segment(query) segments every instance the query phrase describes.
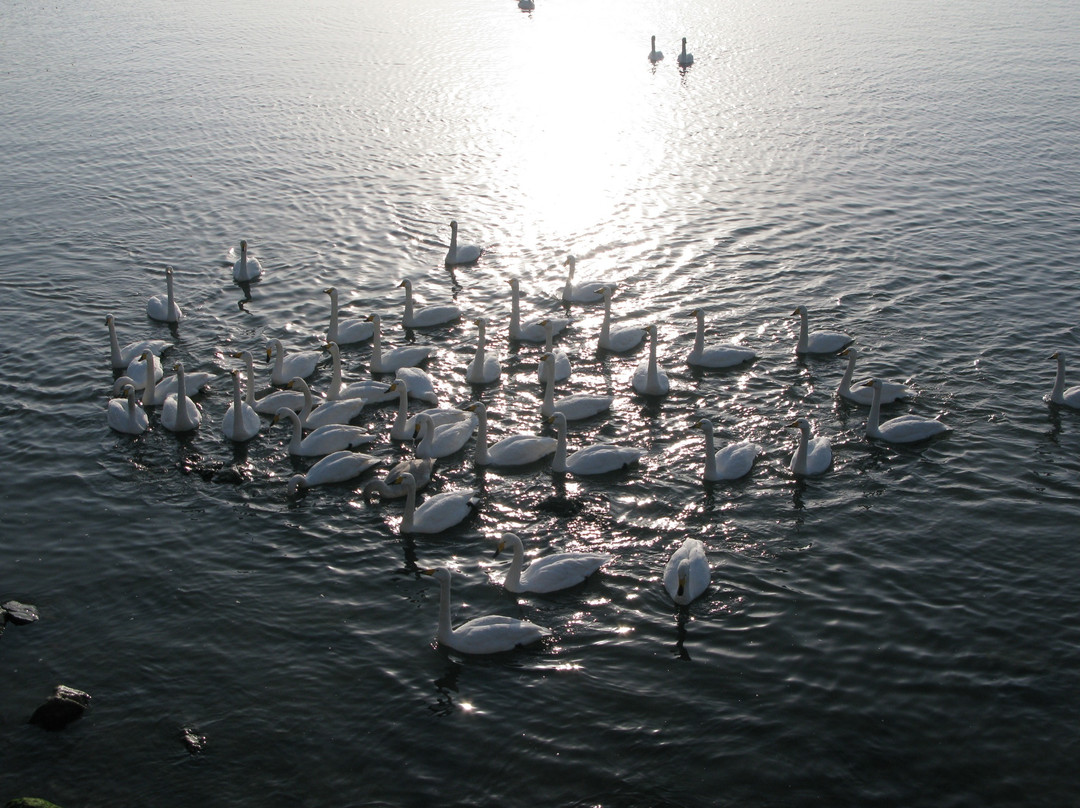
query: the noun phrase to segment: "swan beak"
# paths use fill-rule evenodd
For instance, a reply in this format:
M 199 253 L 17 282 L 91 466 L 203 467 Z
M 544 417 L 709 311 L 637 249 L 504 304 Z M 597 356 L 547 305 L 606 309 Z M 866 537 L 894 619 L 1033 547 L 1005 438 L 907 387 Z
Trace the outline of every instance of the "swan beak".
M 798 420 L 796 420 L 786 424 L 785 426 L 789 428 L 796 427 L 800 427 Z
M 1048 358 L 1053 359 L 1055 360 L 1059 358 L 1060 352 L 1056 352 Z
M 333 294 L 334 290 L 331 286 L 331 288 L 327 288 L 322 291 L 327 294 Z
M 505 541 L 500 540 L 497 545 L 494 553 L 492 557 L 494 558 L 498 558 L 501 552 L 505 547 Z
M 686 578 L 680 575 L 678 582 L 677 594 L 679 597 L 683 597 L 686 584 Z
M 365 319 L 366 322 L 374 322 L 374 318 L 373 315 L 368 315 Z
M 421 569 L 423 570 L 418 570 L 419 574 L 431 576 L 435 574 L 435 569 Z
M 849 355 L 849 351 L 848 349 L 844 349 L 837 355 L 841 356 L 845 356 Z
M 392 482 L 392 484 L 397 485 L 402 483 L 403 481 L 403 475 L 398 475 Z

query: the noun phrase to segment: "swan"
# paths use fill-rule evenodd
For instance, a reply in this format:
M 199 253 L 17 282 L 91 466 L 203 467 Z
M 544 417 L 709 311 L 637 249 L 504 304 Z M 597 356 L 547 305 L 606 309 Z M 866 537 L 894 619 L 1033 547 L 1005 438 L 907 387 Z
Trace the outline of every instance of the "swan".
M 418 508 L 416 504 L 416 481 L 410 473 L 406 472 L 399 475 L 392 483 L 402 486 L 405 492 L 406 501 L 400 529 L 401 534 L 418 533 L 433 534 L 445 531 L 457 525 L 469 516 L 478 505 L 480 501 L 474 490 L 453 490 L 431 496 Z
M 654 63 L 663 59 L 664 55 L 661 51 L 657 50 L 655 42 L 656 38 L 655 35 L 651 37 L 651 49 L 648 56 L 649 60 Z
M 458 224 L 455 220 L 450 222 L 451 232 L 451 242 L 445 260 L 445 265 L 449 266 L 475 263 L 484 251 L 477 245 L 458 245 Z
M 658 365 L 657 352 L 657 328 L 655 324 L 651 324 L 645 329 L 649 337 L 650 343 L 649 358 L 645 361 L 640 363 L 632 374 L 631 381 L 633 388 L 639 395 L 658 396 L 667 395 L 670 389 L 669 381 L 665 370 Z
M 374 313 L 367 318 L 373 323 L 374 330 L 373 334 L 372 357 L 370 363 L 371 370 L 375 373 L 393 373 L 401 368 L 408 367 L 414 367 L 429 359 L 435 351 L 429 347 L 412 345 L 399 347 L 383 353 L 381 339 L 381 315 Z
M 176 392 L 168 395 L 163 404 L 160 417 L 163 425 L 172 432 L 187 432 L 197 429 L 201 422 L 201 415 L 199 409 L 186 393 L 186 381 L 182 363 L 177 362 L 174 367 L 176 378 Z
M 567 355 L 564 350 L 554 348 L 553 339 L 553 329 L 549 320 L 545 319 L 539 322 L 545 331 L 545 352 L 553 357 L 553 368 L 554 376 L 553 381 L 557 382 L 564 381 L 572 375 L 572 367 Z M 537 376 L 542 385 L 545 380 L 545 365 L 542 360 L 538 365 Z
M 420 491 L 430 483 L 434 466 L 434 460 L 430 458 L 423 459 L 414 457 L 404 459 L 393 466 L 387 473 L 382 480 L 372 480 L 363 487 L 363 495 L 366 501 L 370 501 L 374 494 L 379 494 L 384 499 L 405 497 L 407 493 L 406 487 L 400 483 L 395 483 L 399 479 L 403 479 L 404 474 L 409 474 L 413 479 L 415 490 Z
M 604 304 L 604 317 L 598 342 L 599 348 L 618 353 L 626 352 L 637 347 L 646 338 L 646 330 L 640 327 L 621 327 L 611 331 L 611 289 L 605 286 L 602 292 Z
M 268 342 L 266 350 L 267 362 L 274 358 L 274 363 L 271 373 L 271 380 L 274 385 L 285 385 L 294 377 L 307 378 L 313 375 L 322 355 L 316 351 L 299 351 L 288 355 L 281 340 L 275 338 Z
M 879 423 L 882 386 L 882 381 L 873 379 L 866 382 L 864 386 L 873 387 L 874 395 L 866 427 L 867 437 L 876 438 L 891 443 L 908 443 L 920 441 L 950 431 L 949 427 L 937 420 L 909 414 L 896 417 Z
M 680 54 L 677 58 L 678 65 L 682 67 L 687 67 L 693 64 L 694 58 L 692 54 L 687 53 L 686 46 L 687 41 L 685 37 L 682 40 L 682 49 Z
M 177 391 L 179 380 L 177 374 L 161 378 L 160 382 L 156 380 L 159 375 L 156 370 L 156 359 L 153 354 L 148 351 L 144 353 L 143 358 L 147 365 L 147 378 L 145 387 L 142 394 L 142 402 L 144 406 L 156 406 L 163 405 L 166 399 Z M 185 376 L 185 384 L 187 389 L 197 391 L 215 379 L 217 375 L 207 372 L 187 372 Z
M 1080 409 L 1080 385 L 1065 390 L 1065 358 L 1063 352 L 1057 351 L 1050 358 L 1057 361 L 1057 370 L 1054 384 L 1049 399 L 1052 403 L 1069 407 Z
M 705 325 L 704 320 L 704 310 L 698 307 L 691 314 L 697 321 L 695 341 L 693 349 L 689 353 L 687 361 L 691 365 L 704 368 L 717 369 L 732 367 L 756 359 L 757 355 L 754 351 L 734 344 L 726 344 L 706 346 L 704 340 Z
M 840 352 L 840 356 L 848 356 L 847 367 L 836 393 L 841 397 L 858 404 L 868 405 L 872 404 L 874 393 L 873 389 L 866 385 L 866 380 L 859 381 L 852 390 L 852 379 L 857 356 L 857 352 L 854 347 L 850 347 Z M 910 390 L 902 384 L 893 382 L 883 381 L 881 404 L 887 404 L 902 399 L 909 398 L 912 394 Z
M 740 479 L 749 473 L 757 457 L 762 451 L 762 446 L 747 440 L 731 443 L 718 452 L 715 447 L 715 433 L 713 423 L 708 419 L 700 419 L 694 423 L 692 427 L 703 430 L 705 438 L 705 462 L 703 478 L 709 482 Z
M 645 454 L 644 450 L 607 443 L 595 444 L 584 447 L 567 456 L 566 419 L 562 413 L 557 412 L 546 420 L 550 423 L 554 423 L 557 430 L 557 444 L 555 454 L 551 467 L 552 471 L 559 473 L 568 472 L 577 475 L 599 475 L 626 468 L 638 461 Z
M 296 376 L 288 384 L 289 389 L 300 391 L 304 398 L 304 404 L 298 413 L 302 426 L 307 429 L 312 429 L 329 424 L 347 424 L 359 415 L 366 404 L 365 399 L 344 399 L 316 404 L 309 386 L 304 379 Z
M 461 450 L 471 437 L 476 427 L 476 420 L 472 418 L 462 421 L 446 423 L 436 427 L 431 416 L 420 413 L 416 420 L 420 441 L 415 450 L 415 455 L 420 458 L 442 458 L 453 454 Z
M 357 477 L 381 462 L 380 458 L 358 452 L 342 450 L 323 457 L 312 466 L 306 474 L 294 474 L 288 481 L 287 490 L 290 495 L 296 495 L 300 490 L 316 486 L 348 481 Z
M 246 240 L 241 240 L 240 245 L 240 257 L 235 263 L 233 267 L 233 279 L 237 282 L 249 282 L 258 279 L 262 274 L 262 268 L 261 264 L 257 258 L 248 254 L 248 246 Z
M 107 410 L 107 420 L 110 427 L 119 432 L 135 435 L 143 434 L 148 426 L 148 416 L 141 406 L 136 402 L 135 389 L 131 384 L 124 384 L 122 390 L 123 397 L 110 400 Z
M 246 368 L 246 403 L 254 409 L 257 413 L 269 415 L 276 413 L 281 407 L 287 407 L 295 411 L 300 411 L 304 405 L 304 396 L 302 392 L 289 390 L 276 390 L 256 400 L 255 392 L 254 360 L 250 351 L 232 352 L 230 357 L 244 360 Z
M 672 555 L 666 564 L 663 577 L 664 585 L 675 604 L 683 606 L 688 605 L 703 593 L 709 584 L 711 574 L 703 543 L 699 539 L 688 538 Z
M 446 568 L 421 570 L 422 574 L 433 576 L 440 584 L 440 600 L 438 624 L 436 638 L 440 646 L 445 646 L 460 653 L 476 655 L 503 653 L 535 642 L 552 634 L 550 630 L 527 621 L 498 615 L 489 615 L 473 619 L 455 628 L 451 625 L 450 606 L 451 574 Z
M 444 305 L 428 306 L 415 310 L 411 281 L 405 278 L 398 286 L 405 288 L 405 307 L 403 323 L 406 328 L 422 328 L 438 326 L 457 321 L 461 318 L 462 314 L 459 308 L 453 305 Z
M 155 382 L 160 382 L 163 377 L 163 369 L 153 360 L 149 361 L 140 356 L 133 359 L 129 364 L 124 371 L 124 377 L 128 379 L 130 384 L 138 390 L 146 387 L 147 373 L 153 373 Z
M 477 441 L 474 462 L 478 465 L 517 466 L 534 463 L 553 453 L 556 449 L 557 442 L 554 438 L 524 433 L 516 434 L 503 438 L 489 447 L 487 443 L 488 417 L 486 407 L 482 402 L 473 402 L 465 408 L 478 416 Z
M 145 351 L 150 351 L 158 357 L 166 350 L 173 347 L 172 343 L 158 339 L 149 339 L 130 343 L 121 348 L 119 344 L 115 326 L 115 320 L 112 314 L 107 314 L 105 321 L 109 331 L 110 343 L 111 365 L 114 370 L 122 370 L 127 368 L 134 362 L 142 360 L 142 356 Z
M 293 409 L 282 406 L 275 415 L 272 426 L 286 420 L 291 422 L 291 437 L 288 447 L 289 454 L 296 456 L 323 456 L 342 450 L 359 448 L 375 441 L 375 436 L 366 433 L 362 427 L 343 424 L 328 424 L 317 427 L 304 437 L 299 416 Z
M 824 437 L 811 438 L 811 427 L 809 421 L 804 418 L 799 418 L 786 425 L 800 430 L 797 448 L 790 462 L 790 469 L 795 476 L 814 476 L 824 473 L 832 463 L 832 450 L 828 439 Z
M 486 328 L 487 322 L 485 318 L 481 317 L 473 321 L 478 327 L 478 338 L 475 356 L 467 368 L 465 378 L 469 384 L 479 385 L 493 383 L 501 377 L 501 366 L 497 352 L 487 353 L 486 346 Z
M 523 544 L 519 536 L 511 532 L 504 532 L 498 541 L 495 554 L 496 559 L 507 546 L 511 548 L 513 557 L 503 583 L 504 588 L 513 593 L 531 592 L 545 594 L 578 585 L 612 560 L 612 556 L 604 553 L 560 552 L 533 560 L 528 567 L 523 568 L 524 558 Z
M 546 418 L 557 412 L 562 413 L 567 420 L 580 420 L 595 416 L 602 412 L 609 410 L 614 400 L 613 396 L 584 393 L 576 393 L 560 398 L 557 402 L 554 398 L 554 388 L 553 375 L 554 357 L 550 354 L 541 355 L 542 370 L 541 375 L 544 379 L 544 392 L 541 408 L 541 415 Z
M 820 331 L 808 333 L 808 318 L 806 306 L 800 305 L 792 312 L 792 316 L 800 316 L 800 332 L 796 348 L 796 354 L 835 354 L 844 349 L 853 342 L 854 338 L 846 334 L 838 332 Z
M 171 266 L 167 266 L 165 271 L 167 288 L 167 293 L 163 295 L 156 295 L 149 298 L 146 308 L 148 317 L 161 322 L 176 323 L 183 317 L 181 307 L 175 302 L 173 276 L 173 270 Z
M 340 349 L 336 342 L 328 342 L 324 348 L 331 354 L 332 368 L 331 380 L 327 388 L 326 397 L 327 401 L 334 401 L 353 398 L 364 399 L 367 403 L 376 404 L 394 400 L 396 396 L 389 391 L 390 384 L 374 380 L 363 380 L 343 386 Z
M 568 255 L 564 263 L 569 267 L 567 278 L 563 289 L 562 298 L 565 303 L 597 303 L 603 301 L 603 289 L 608 288 L 613 291 L 617 288 L 617 282 L 608 282 L 590 281 L 574 285 L 573 280 L 576 267 L 576 256 Z
M 520 284 L 518 279 L 512 278 L 507 281 L 511 288 L 511 315 L 509 329 L 509 339 L 521 342 L 536 343 L 545 342 L 546 336 L 544 327 L 539 320 L 531 320 L 522 325 L 520 315 Z M 567 318 L 550 318 L 546 318 L 550 324 L 553 335 L 558 334 L 565 329 L 569 322 Z
M 257 435 L 261 428 L 261 421 L 254 408 L 244 401 L 241 392 L 240 371 L 235 369 L 231 371 L 233 381 L 233 401 L 226 411 L 222 424 L 223 433 L 226 439 L 238 442 L 248 441 Z
M 430 408 L 410 417 L 408 413 L 408 401 L 411 395 L 411 391 L 407 380 L 403 378 L 397 378 L 390 386 L 390 390 L 399 397 L 398 407 L 395 419 L 391 426 L 390 435 L 393 440 L 411 440 L 415 438 L 417 427 L 417 420 L 420 415 L 426 415 L 431 418 L 435 427 L 467 420 L 472 421 L 476 417 L 468 412 L 454 408 Z
M 404 381 L 407 385 L 409 398 L 426 402 L 436 406 L 439 402 L 432 378 L 422 368 L 407 367 L 398 369 L 395 373 L 395 380 Z
M 329 325 L 326 336 L 326 342 L 340 345 L 363 342 L 372 338 L 374 327 L 372 323 L 365 319 L 347 319 L 343 320 L 339 318 L 339 307 L 338 294 L 336 288 L 330 287 L 323 290 L 330 298 L 331 305 Z

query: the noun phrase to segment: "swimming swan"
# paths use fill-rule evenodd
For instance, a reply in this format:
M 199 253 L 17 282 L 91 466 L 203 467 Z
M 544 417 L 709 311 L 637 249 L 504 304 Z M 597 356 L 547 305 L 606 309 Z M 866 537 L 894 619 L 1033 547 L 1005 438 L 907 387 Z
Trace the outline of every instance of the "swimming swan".
M 833 354 L 837 353 L 852 343 L 854 338 L 846 334 L 838 332 L 820 331 L 808 333 L 808 316 L 806 306 L 800 305 L 792 312 L 792 316 L 800 316 L 800 331 L 796 349 L 796 354 Z
M 230 353 L 231 358 L 241 359 L 245 362 L 246 370 L 246 403 L 254 409 L 257 413 L 269 415 L 276 413 L 281 407 L 287 407 L 295 411 L 301 410 L 305 400 L 302 392 L 287 390 L 276 390 L 262 397 L 257 399 L 255 395 L 255 380 L 253 355 L 248 351 Z
M 481 317 L 473 321 L 478 327 L 478 338 L 475 356 L 467 368 L 465 376 L 467 382 L 471 384 L 489 384 L 499 380 L 502 372 L 498 352 L 487 352 L 486 328 L 487 322 L 485 318 Z
M 397 378 L 389 387 L 390 392 L 399 397 L 398 407 L 395 419 L 391 426 L 390 437 L 395 440 L 412 440 L 416 437 L 418 419 L 421 414 L 429 417 L 435 427 L 466 420 L 473 421 L 476 417 L 467 411 L 451 408 L 429 408 L 410 417 L 408 411 L 408 402 L 412 395 L 409 381 L 405 378 Z
M 617 288 L 617 282 L 588 281 L 580 284 L 574 284 L 573 280 L 576 267 L 576 256 L 568 255 L 564 263 L 569 266 L 567 278 L 564 285 L 562 296 L 564 303 L 597 303 L 603 301 L 603 289 L 608 288 L 613 291 Z
M 304 379 L 297 376 L 289 382 L 288 387 L 292 390 L 299 390 L 304 397 L 304 404 L 298 413 L 302 426 L 307 429 L 312 429 L 329 424 L 347 424 L 359 415 L 366 404 L 365 400 L 360 398 L 346 399 L 316 403 L 310 388 Z
M 166 399 L 177 391 L 178 381 L 178 375 L 163 377 L 158 381 L 159 374 L 156 370 L 156 358 L 151 352 L 145 351 L 143 357 L 147 365 L 147 375 L 146 384 L 142 394 L 142 402 L 144 406 L 156 406 L 163 405 Z M 196 391 L 216 378 L 216 375 L 208 372 L 192 372 L 185 374 L 185 383 L 188 390 Z
M 709 482 L 740 479 L 750 472 L 757 457 L 763 451 L 761 446 L 748 440 L 731 443 L 719 451 L 716 450 L 714 425 L 710 420 L 702 418 L 694 423 L 692 427 L 703 430 L 705 439 L 705 460 L 703 478 Z
M 316 351 L 299 351 L 288 355 L 280 339 L 270 339 L 267 345 L 266 352 L 267 362 L 274 358 L 274 364 L 271 371 L 271 382 L 276 385 L 286 385 L 293 377 L 307 378 L 313 375 L 321 358 L 321 353 Z
M 711 574 L 703 543 L 699 539 L 688 538 L 672 555 L 666 564 L 663 577 L 664 585 L 675 604 L 683 606 L 688 605 L 702 594 L 709 585 Z
M 109 331 L 111 367 L 115 370 L 122 370 L 128 368 L 131 363 L 142 360 L 142 355 L 145 351 L 149 351 L 158 357 L 166 350 L 173 347 L 172 343 L 158 339 L 148 339 L 130 343 L 121 348 L 118 341 L 113 314 L 108 314 L 105 321 Z
M 168 266 L 165 271 L 167 288 L 167 294 L 152 296 L 147 302 L 146 310 L 148 317 L 157 321 L 173 323 L 179 322 L 183 316 L 181 308 L 175 301 L 174 293 L 173 272 L 172 266 Z
M 246 240 L 242 240 L 240 243 L 241 252 L 240 257 L 235 263 L 233 269 L 233 277 L 235 282 L 249 282 L 258 279 L 262 274 L 262 269 L 261 264 L 258 259 L 248 254 L 248 246 Z
M 594 416 L 610 409 L 614 400 L 613 396 L 584 393 L 576 393 L 563 397 L 556 401 L 554 397 L 553 367 L 555 358 L 550 354 L 543 354 L 540 359 L 544 369 L 541 374 L 544 379 L 544 393 L 541 406 L 541 415 L 546 418 L 557 412 L 562 413 L 567 420 L 580 420 Z
M 235 369 L 231 371 L 233 381 L 233 401 L 226 411 L 222 424 L 223 433 L 226 439 L 238 442 L 248 441 L 257 435 L 261 428 L 261 421 L 254 408 L 244 401 L 241 392 L 240 371 Z
M 656 37 L 652 35 L 651 40 L 651 48 L 648 57 L 651 62 L 656 62 L 662 60 L 664 56 L 662 52 L 656 49 L 655 41 Z
M 691 314 L 697 321 L 694 347 L 690 352 L 687 360 L 690 365 L 698 367 L 713 369 L 729 368 L 756 359 L 757 355 L 754 351 L 732 344 L 726 344 L 706 346 L 704 340 L 705 326 L 703 309 L 697 308 Z
M 472 417 L 468 420 L 446 423 L 436 427 L 431 416 L 420 413 L 417 418 L 417 428 L 420 438 L 415 450 L 415 455 L 420 458 L 442 458 L 460 451 L 470 439 L 477 423 Z
M 445 265 L 449 266 L 474 263 L 478 260 L 482 252 L 481 247 L 474 245 L 458 245 L 458 222 L 455 220 L 450 222 L 451 230 L 451 242 L 445 260 Z
M 340 349 L 336 343 L 328 342 L 324 348 L 331 354 L 332 366 L 331 380 L 327 388 L 326 397 L 327 401 L 335 401 L 344 399 L 355 398 L 363 399 L 368 403 L 378 404 L 393 400 L 397 396 L 389 392 L 389 383 L 369 379 L 343 385 Z
M 862 380 L 852 387 L 852 380 L 858 351 L 852 346 L 840 352 L 840 356 L 848 356 L 848 364 L 837 391 L 838 395 L 857 404 L 871 405 L 874 397 L 874 390 L 865 384 L 867 380 Z M 887 404 L 902 399 L 909 398 L 912 394 L 910 390 L 902 384 L 893 382 L 883 381 L 881 404 Z
M 824 437 L 811 438 L 811 427 L 809 421 L 804 418 L 799 418 L 786 425 L 800 430 L 797 446 L 790 462 L 790 471 L 797 476 L 814 476 L 824 473 L 832 463 L 832 450 L 828 439 Z
M 326 335 L 326 342 L 341 345 L 359 343 L 372 338 L 374 327 L 372 323 L 365 319 L 340 319 L 338 294 L 336 288 L 330 287 L 323 290 L 330 298 L 331 305 L 329 325 Z
M 201 422 L 201 414 L 199 409 L 186 393 L 186 387 L 184 371 L 182 363 L 177 362 L 174 366 L 176 377 L 176 392 L 168 395 L 162 406 L 162 411 L 160 416 L 163 426 L 173 432 L 185 432 L 192 431 L 198 428 Z
M 139 435 L 146 431 L 148 424 L 148 416 L 141 406 L 136 402 L 135 389 L 131 384 L 125 384 L 121 390 L 123 397 L 110 400 L 107 409 L 107 420 L 110 427 L 115 430 L 126 434 Z
M 553 381 L 557 382 L 564 381 L 572 375 L 572 366 L 565 351 L 555 348 L 553 342 L 554 333 L 549 319 L 545 319 L 539 322 L 545 331 L 545 353 L 551 355 L 554 361 L 553 370 L 554 376 Z M 537 371 L 538 379 L 542 385 L 545 380 L 546 367 L 543 361 L 539 361 Z
M 649 356 L 647 360 L 640 363 L 632 374 L 631 381 L 633 388 L 639 395 L 662 396 L 669 394 L 670 386 L 666 371 L 658 365 L 657 352 L 657 328 L 655 324 L 651 324 L 645 328 L 650 340 Z
M 534 463 L 555 452 L 557 443 L 554 438 L 524 433 L 516 434 L 503 438 L 490 446 L 487 445 L 488 417 L 486 407 L 482 402 L 473 402 L 466 407 L 466 411 L 475 412 L 478 418 L 477 439 L 474 461 L 477 465 L 516 466 Z
M 406 328 L 424 328 L 438 326 L 457 321 L 461 318 L 462 314 L 459 308 L 453 305 L 444 305 L 428 306 L 415 310 L 411 280 L 405 278 L 398 286 L 405 288 L 405 306 L 403 323 Z
M 367 318 L 373 323 L 374 329 L 373 334 L 372 357 L 370 361 L 370 368 L 373 373 L 393 373 L 401 368 L 408 367 L 414 367 L 429 359 L 434 353 L 434 349 L 429 347 L 410 345 L 396 348 L 383 352 L 381 336 L 381 315 L 374 313 Z
M 598 342 L 599 348 L 618 353 L 629 351 L 637 347 L 646 337 L 646 330 L 640 327 L 626 326 L 611 330 L 611 289 L 605 286 L 602 291 L 604 306 L 604 317 Z
M 347 450 L 341 450 L 326 456 L 315 463 L 306 474 L 297 474 L 290 477 L 287 486 L 288 493 L 293 496 L 304 489 L 316 486 L 349 481 L 359 476 L 369 469 L 379 464 L 381 459 L 373 456 Z
M 511 288 L 511 315 L 509 329 L 509 338 L 520 342 L 537 343 L 545 342 L 546 337 L 544 327 L 540 320 L 531 320 L 522 325 L 520 315 L 520 284 L 518 279 L 512 278 L 507 281 Z M 553 335 L 559 333 L 565 329 L 569 322 L 567 318 L 550 317 L 545 319 L 550 323 Z
M 1080 385 L 1065 390 L 1065 358 L 1063 352 L 1057 351 L 1049 358 L 1057 360 L 1057 370 L 1054 384 L 1049 399 L 1052 403 L 1069 407 L 1080 409 Z
M 528 566 L 524 567 L 524 551 L 522 541 L 519 536 L 511 532 L 504 532 L 498 541 L 494 557 L 498 558 L 501 552 L 508 547 L 512 549 L 513 557 L 503 583 L 504 589 L 516 593 L 530 592 L 544 594 L 579 585 L 613 559 L 606 553 L 560 552 L 534 559 Z
M 317 427 L 304 437 L 299 416 L 292 408 L 281 407 L 274 416 L 272 426 L 286 420 L 291 422 L 291 437 L 288 447 L 289 454 L 296 456 L 325 456 L 334 452 L 345 450 L 353 450 L 371 443 L 375 441 L 375 436 L 366 433 L 365 428 L 344 424 L 328 424 Z
M 407 473 L 413 477 L 415 489 L 419 491 L 426 487 L 430 482 L 434 466 L 434 459 L 422 459 L 413 457 L 402 460 L 390 468 L 382 480 L 372 480 L 363 487 L 363 494 L 365 501 L 370 501 L 375 493 L 384 499 L 405 497 L 407 493 L 405 486 L 394 481 L 402 478 Z
M 870 380 L 864 384 L 874 389 L 874 395 L 866 426 L 866 436 L 892 443 L 908 443 L 920 441 L 950 431 L 949 427 L 937 420 L 914 415 L 904 415 L 879 423 L 880 413 L 882 384 L 881 380 Z
M 631 465 L 637 463 L 644 454 L 644 450 L 607 443 L 588 445 L 567 456 L 566 417 L 561 413 L 557 412 L 547 419 L 549 423 L 553 423 L 557 430 L 557 445 L 551 468 L 553 472 L 580 475 L 594 475 L 603 474 L 627 468 Z
M 416 505 L 416 482 L 410 473 L 402 473 L 393 483 L 404 487 L 406 499 L 403 517 L 400 528 L 402 534 L 420 533 L 433 534 L 445 531 L 457 525 L 466 519 L 478 505 L 480 501 L 474 490 L 454 490 L 441 493 L 428 498 L 418 509 Z
M 450 572 L 444 568 L 422 570 L 422 574 L 433 576 L 440 584 L 440 600 L 438 624 L 436 638 L 439 644 L 464 654 L 492 654 L 510 651 L 517 647 L 533 643 L 551 634 L 550 630 L 527 621 L 503 616 L 491 615 L 473 619 L 455 628 L 451 625 L 450 606 L 450 595 L 451 579 Z
M 684 36 L 682 39 L 682 49 L 680 54 L 677 58 L 678 65 L 682 67 L 687 67 L 693 64 L 694 58 L 692 54 L 686 52 L 686 46 L 687 40 Z

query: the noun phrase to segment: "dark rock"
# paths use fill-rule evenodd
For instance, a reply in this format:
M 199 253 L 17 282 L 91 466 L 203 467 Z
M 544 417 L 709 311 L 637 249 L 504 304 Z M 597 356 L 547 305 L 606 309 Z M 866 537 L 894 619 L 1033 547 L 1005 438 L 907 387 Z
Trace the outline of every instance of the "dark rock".
M 36 607 L 13 600 L 0 604 L 0 610 L 3 614 L 4 619 L 18 625 L 25 625 L 36 621 L 40 618 Z
M 197 754 L 203 751 L 206 745 L 206 737 L 198 733 L 195 729 L 186 727 L 182 729 L 182 740 L 189 753 L 193 754 Z
M 212 482 L 220 484 L 229 484 L 238 485 L 245 482 L 245 476 L 238 470 L 234 468 L 224 468 L 219 471 L 215 472 L 211 478 Z
M 13 799 L 5 804 L 4 808 L 60 808 L 53 803 L 43 799 L 27 797 Z
M 539 502 L 537 506 L 539 510 L 544 511 L 560 516 L 574 516 L 581 512 L 585 506 L 578 498 L 564 497 L 552 495 Z
M 49 731 L 58 731 L 82 716 L 89 704 L 91 698 L 89 694 L 63 685 L 57 685 L 53 695 L 45 703 L 38 707 L 30 719 L 30 723 L 36 724 Z

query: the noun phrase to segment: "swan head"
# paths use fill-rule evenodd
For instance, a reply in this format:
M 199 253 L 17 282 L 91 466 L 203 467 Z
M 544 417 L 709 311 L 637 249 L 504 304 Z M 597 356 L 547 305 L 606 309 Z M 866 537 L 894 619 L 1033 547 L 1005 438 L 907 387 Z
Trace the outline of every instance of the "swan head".
M 709 419 L 703 418 L 697 420 L 692 426 L 692 428 L 700 429 L 707 434 L 713 433 L 714 429 L 713 423 Z
M 114 383 L 113 392 L 113 396 L 120 396 L 124 395 L 123 391 L 125 387 L 130 386 L 134 389 L 134 381 L 130 376 L 123 375 L 118 377 Z
M 1049 358 L 1056 361 L 1060 362 L 1064 362 L 1064 355 L 1059 351 L 1055 351 Z
M 325 289 L 324 288 L 323 292 L 333 297 L 336 293 L 336 289 L 333 287 L 329 287 Z
M 289 495 L 296 495 L 305 487 L 306 481 L 305 475 L 297 474 L 289 478 L 287 485 L 287 491 Z
M 399 288 L 404 288 L 408 291 L 412 291 L 412 285 L 410 279 L 404 279 L 399 283 Z
M 807 308 L 803 305 L 798 305 L 795 309 L 790 316 L 807 317 Z
M 515 293 L 519 291 L 520 285 L 519 279 L 515 278 L 511 278 L 507 280 L 508 284 Z
M 241 359 L 245 359 L 250 356 L 250 352 L 246 351 L 236 351 L 229 353 L 230 358 Z
M 410 488 L 415 490 L 416 486 L 415 479 L 411 473 L 407 472 L 403 472 L 394 479 L 391 484 L 394 485 L 400 485 L 408 489 Z
M 809 434 L 810 430 L 810 425 L 806 418 L 798 418 L 785 425 L 788 428 L 799 428 L 803 433 Z
M 283 352 L 283 345 L 280 339 L 275 338 L 268 341 L 266 348 L 266 353 L 268 362 L 273 357 L 274 351 Z
M 293 389 L 303 391 L 311 391 L 304 379 L 298 376 L 293 378 L 285 385 L 289 389 Z
M 431 576 L 442 585 L 449 584 L 450 582 L 450 573 L 446 568 L 440 567 L 439 568 L 419 570 L 420 574 Z
M 281 407 L 276 412 L 272 421 L 272 425 L 276 425 L 283 420 L 288 419 L 291 415 L 295 415 L 295 412 L 289 408 L 285 407 Z
M 498 558 L 501 552 L 508 547 L 520 547 L 522 544 L 520 537 L 511 532 L 504 532 L 496 541 L 496 548 L 492 558 Z
M 114 316 L 111 314 L 107 314 L 105 318 L 105 322 L 106 326 L 112 326 L 114 323 Z
M 134 385 L 129 383 L 127 383 L 122 385 L 121 389 L 121 393 L 122 397 L 130 398 L 134 397 L 136 391 Z
M 546 422 L 554 425 L 557 429 L 561 430 L 566 428 L 566 418 L 564 413 L 560 412 L 556 412 L 546 418 Z
M 872 387 L 876 390 L 879 390 L 883 389 L 883 382 L 878 379 L 869 379 L 860 386 L 865 387 Z
M 477 413 L 478 415 L 482 413 L 486 414 L 486 405 L 480 401 L 469 403 L 464 409 L 464 410 Z
M 340 357 L 340 349 L 337 343 L 332 341 L 327 341 L 323 346 L 323 350 L 329 352 L 332 356 L 336 357 Z
M 373 313 L 368 315 L 365 319 L 366 322 L 372 322 L 378 329 L 381 325 L 381 316 L 377 313 Z
M 458 228 L 458 222 L 455 220 L 451 220 L 450 225 L 451 229 L 453 233 L 457 233 L 456 232 Z
M 241 240 L 240 244 L 241 250 L 242 253 L 246 253 L 248 246 L 247 241 L 245 240 Z
M 573 255 L 568 255 L 563 264 L 569 266 L 569 273 L 572 277 L 576 266 L 576 257 Z
M 849 347 L 839 352 L 838 356 L 847 356 L 854 360 L 857 356 L 857 350 L 853 347 Z

